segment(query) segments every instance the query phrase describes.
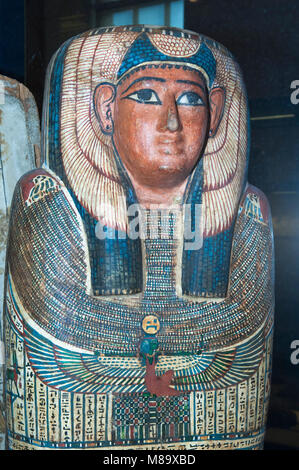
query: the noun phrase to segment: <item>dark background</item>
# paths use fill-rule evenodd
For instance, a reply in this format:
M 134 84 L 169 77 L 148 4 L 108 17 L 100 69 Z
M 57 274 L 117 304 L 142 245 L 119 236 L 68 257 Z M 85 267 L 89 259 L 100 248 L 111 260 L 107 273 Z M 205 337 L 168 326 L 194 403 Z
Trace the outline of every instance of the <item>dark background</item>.
M 291 342 L 299 339 L 299 167 L 299 104 L 291 104 L 291 83 L 299 78 L 299 0 L 185 0 L 184 27 L 211 37 L 226 46 L 233 54 L 241 66 L 247 88 L 251 115 L 251 152 L 248 181 L 264 191 L 271 204 L 274 230 L 276 274 L 276 307 L 272 390 L 265 449 L 299 449 L 299 365 L 292 364 L 290 357 L 292 352 Z M 0 73 L 25 83 L 35 97 L 41 112 L 45 72 L 50 58 L 63 41 L 76 34 L 100 25 L 101 18 L 118 9 L 138 4 L 153 5 L 160 3 L 151 1 L 85 0 L 0 0 Z

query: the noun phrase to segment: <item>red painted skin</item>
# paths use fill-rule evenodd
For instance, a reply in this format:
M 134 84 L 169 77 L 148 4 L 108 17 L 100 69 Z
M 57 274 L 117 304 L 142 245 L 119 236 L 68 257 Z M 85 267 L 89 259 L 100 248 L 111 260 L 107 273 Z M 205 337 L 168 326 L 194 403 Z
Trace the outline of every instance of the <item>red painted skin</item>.
M 110 128 L 115 146 L 133 184 L 139 203 L 148 208 L 151 204 L 166 205 L 172 204 L 175 197 L 183 195 L 188 177 L 202 153 L 209 131 L 215 133 L 221 118 L 224 104 L 225 94 L 221 88 L 214 88 L 209 95 L 205 82 L 200 74 L 192 70 L 159 68 L 155 69 L 146 68 L 131 75 L 116 88 L 108 84 L 100 85 L 95 94 L 95 108 L 102 127 L 107 132 Z M 139 96 L 148 95 L 146 100 L 142 101 Z

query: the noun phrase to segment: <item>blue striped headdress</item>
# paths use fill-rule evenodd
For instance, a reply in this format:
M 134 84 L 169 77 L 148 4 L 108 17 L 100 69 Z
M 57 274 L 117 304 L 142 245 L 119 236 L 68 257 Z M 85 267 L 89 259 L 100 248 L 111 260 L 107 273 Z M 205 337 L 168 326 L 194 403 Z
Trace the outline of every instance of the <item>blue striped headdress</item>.
M 167 63 L 169 67 L 174 66 L 181 66 L 190 67 L 197 70 L 203 74 L 206 80 L 208 88 L 211 88 L 216 74 L 216 61 L 210 49 L 203 43 L 200 46 L 198 50 L 194 54 L 189 56 L 167 55 L 157 49 L 152 43 L 146 33 L 143 33 L 137 38 L 127 52 L 119 69 L 117 78 L 120 80 L 137 69 L 143 66 L 159 65 Z

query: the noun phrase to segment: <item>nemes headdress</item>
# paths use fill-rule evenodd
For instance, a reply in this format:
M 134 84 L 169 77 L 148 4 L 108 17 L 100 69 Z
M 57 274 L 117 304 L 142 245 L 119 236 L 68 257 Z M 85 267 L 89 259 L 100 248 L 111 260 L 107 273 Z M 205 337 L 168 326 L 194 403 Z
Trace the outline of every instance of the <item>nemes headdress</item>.
M 128 229 L 127 209 L 128 200 L 133 201 L 115 158 L 111 137 L 102 132 L 93 107 L 93 96 L 95 88 L 102 82 L 109 81 L 116 85 L 140 67 L 170 66 L 191 68 L 204 75 L 208 90 L 221 86 L 225 91 L 225 105 L 222 119 L 216 135 L 208 140 L 202 158 L 190 177 L 185 201 L 193 204 L 202 203 L 204 240 L 213 243 L 218 236 L 220 246 L 227 240 L 231 240 L 233 225 L 246 179 L 248 148 L 248 115 L 246 94 L 239 68 L 229 52 L 221 45 L 202 35 L 182 30 L 140 26 L 104 28 L 93 30 L 70 39 L 55 54 L 49 66 L 45 93 L 43 125 L 43 154 L 45 165 L 57 173 L 66 185 L 85 219 L 94 222 L 99 221 L 106 226 L 124 232 Z M 100 288 L 100 292 L 106 293 L 110 289 Z M 226 258 L 230 252 L 230 242 L 228 244 Z M 122 292 L 122 288 L 116 290 Z

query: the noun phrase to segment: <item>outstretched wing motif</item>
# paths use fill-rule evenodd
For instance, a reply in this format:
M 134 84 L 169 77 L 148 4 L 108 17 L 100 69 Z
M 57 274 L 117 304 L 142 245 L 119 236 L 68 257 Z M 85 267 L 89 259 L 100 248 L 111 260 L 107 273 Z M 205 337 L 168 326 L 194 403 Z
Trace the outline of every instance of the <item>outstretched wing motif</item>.
M 43 337 L 26 324 L 25 343 L 25 347 L 30 363 L 40 380 L 51 387 L 62 390 L 80 393 L 100 393 L 113 391 L 122 392 L 137 392 L 145 390 L 144 384 L 144 371 L 136 358 L 130 358 L 101 356 L 96 353 L 82 353 L 56 345 L 47 339 Z
M 31 365 L 40 380 L 51 387 L 65 391 L 80 393 L 95 393 L 112 392 L 121 393 L 146 392 L 145 381 L 145 369 L 138 357 L 102 356 L 95 353 L 82 353 L 53 343 L 25 323 L 24 335 L 26 351 Z M 223 388 L 246 380 L 256 372 L 262 358 L 264 350 L 264 338 L 262 333 L 257 333 L 247 341 L 234 348 L 219 352 L 204 352 L 198 355 L 186 356 L 161 356 L 156 367 L 156 375 L 162 375 L 168 370 L 174 370 L 173 386 L 180 391 L 211 390 L 219 387 Z
M 234 348 L 219 352 L 207 352 L 195 357 L 194 367 L 184 368 L 176 375 L 175 383 L 177 390 L 208 390 L 218 388 L 224 388 L 246 380 L 255 373 L 262 359 L 265 348 L 264 337 L 262 332 L 254 335 L 247 341 Z

